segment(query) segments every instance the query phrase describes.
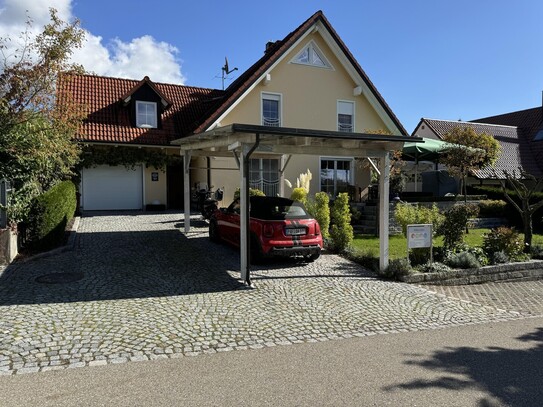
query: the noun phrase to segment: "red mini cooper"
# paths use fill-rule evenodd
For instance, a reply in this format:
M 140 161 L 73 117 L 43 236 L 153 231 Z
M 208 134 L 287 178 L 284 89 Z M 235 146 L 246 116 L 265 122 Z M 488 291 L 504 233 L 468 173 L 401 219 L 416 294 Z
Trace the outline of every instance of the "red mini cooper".
M 323 241 L 318 222 L 309 215 L 301 203 L 286 198 L 276 197 L 251 196 L 250 201 L 250 225 L 251 237 L 250 246 L 252 263 L 265 257 L 282 256 L 302 256 L 309 261 L 314 261 L 319 257 L 323 246 Z M 216 242 L 223 240 L 236 246 L 240 245 L 240 202 L 237 198 L 228 208 L 221 208 L 212 215 L 209 225 L 209 236 L 211 240 Z

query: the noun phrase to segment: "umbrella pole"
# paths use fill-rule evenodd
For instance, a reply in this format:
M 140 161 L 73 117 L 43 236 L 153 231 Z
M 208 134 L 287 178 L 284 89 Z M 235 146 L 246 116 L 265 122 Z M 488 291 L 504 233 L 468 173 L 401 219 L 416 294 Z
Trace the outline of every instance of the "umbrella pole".
M 413 192 L 418 192 L 418 186 L 417 188 L 418 182 L 418 158 L 416 158 L 415 163 L 415 191 Z

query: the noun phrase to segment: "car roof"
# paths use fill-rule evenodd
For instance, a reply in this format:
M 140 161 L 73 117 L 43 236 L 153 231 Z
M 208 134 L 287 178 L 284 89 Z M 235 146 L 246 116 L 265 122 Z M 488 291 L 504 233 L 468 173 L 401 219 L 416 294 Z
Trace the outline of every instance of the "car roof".
M 258 196 L 251 196 L 250 199 L 251 204 L 256 204 L 258 205 L 259 203 L 263 204 L 288 205 L 292 205 L 294 201 L 290 199 L 282 197 L 259 196 Z

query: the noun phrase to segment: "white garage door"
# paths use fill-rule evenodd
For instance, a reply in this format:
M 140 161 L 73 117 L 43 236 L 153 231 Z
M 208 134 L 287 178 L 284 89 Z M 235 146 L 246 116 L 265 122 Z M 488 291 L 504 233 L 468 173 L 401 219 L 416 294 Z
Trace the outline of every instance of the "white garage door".
M 84 169 L 82 173 L 82 205 L 84 210 L 130 210 L 142 208 L 143 194 L 143 189 L 142 185 L 143 179 L 141 166 L 136 166 L 134 170 L 127 169 L 123 166 L 111 166 L 105 165 L 92 168 Z

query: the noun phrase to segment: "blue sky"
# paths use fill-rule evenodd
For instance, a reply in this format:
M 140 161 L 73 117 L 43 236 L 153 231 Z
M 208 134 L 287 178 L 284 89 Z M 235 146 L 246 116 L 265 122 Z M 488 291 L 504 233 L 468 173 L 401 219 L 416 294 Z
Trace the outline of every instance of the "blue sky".
M 89 47 L 79 55 L 89 70 L 100 74 L 140 78 L 147 74 L 155 81 L 178 82 L 196 86 L 221 88 L 220 71 L 226 55 L 231 66 L 243 71 L 261 57 L 266 42 L 283 38 L 317 10 L 321 9 L 408 131 L 412 132 L 421 117 L 456 120 L 468 120 L 541 105 L 543 85 L 543 0 L 453 0 L 404 0 L 315 1 L 277 0 L 273 2 L 243 1 L 191 1 L 157 0 L 153 2 L 136 0 L 1 0 L 0 27 L 7 24 L 7 12 L 12 8 L 26 8 L 32 16 L 50 5 L 60 9 L 65 18 L 79 18 L 89 34 Z

